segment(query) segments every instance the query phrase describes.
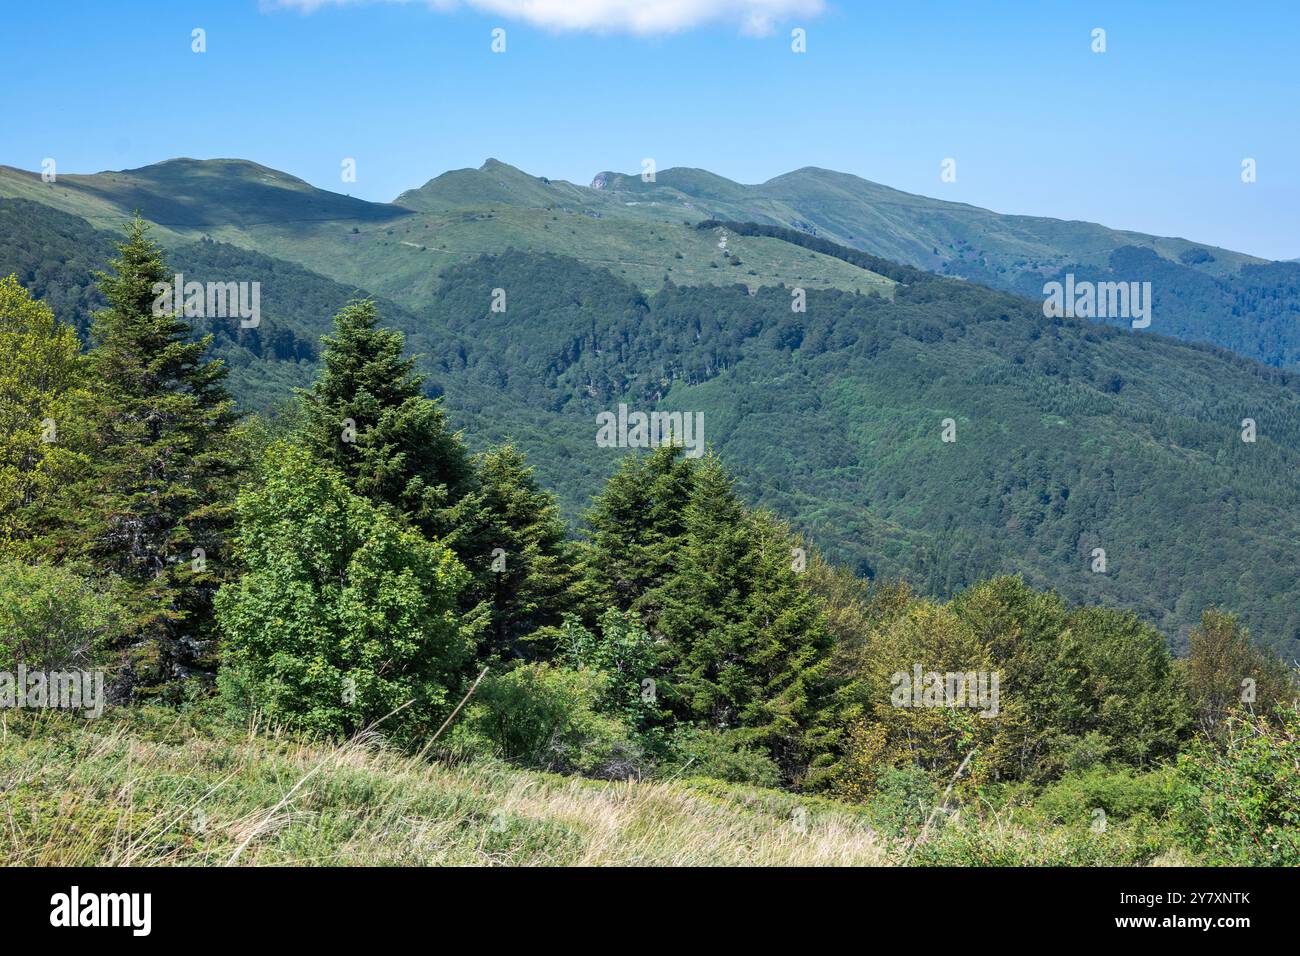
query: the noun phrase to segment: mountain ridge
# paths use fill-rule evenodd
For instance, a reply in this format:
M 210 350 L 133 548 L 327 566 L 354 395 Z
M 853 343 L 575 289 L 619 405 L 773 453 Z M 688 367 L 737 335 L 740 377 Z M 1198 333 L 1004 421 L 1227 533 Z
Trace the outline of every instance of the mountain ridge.
M 694 179 L 703 178 L 710 182 L 725 184 L 728 192 L 756 190 L 775 198 L 788 198 L 790 193 L 780 191 L 787 185 L 809 179 L 827 179 L 891 197 L 905 203 L 989 215 L 1007 220 L 1100 228 L 1118 235 L 1176 242 L 1231 254 L 1234 258 L 1258 264 L 1276 261 L 1296 262 L 1300 259 L 1272 260 L 1179 236 L 1164 236 L 1108 226 L 1091 220 L 1067 219 L 1044 215 L 997 212 L 987 207 L 904 191 L 851 173 L 813 165 L 800 167 L 753 184 L 742 183 L 700 167 L 676 166 L 657 171 L 652 182 L 643 182 L 640 174 L 606 170 L 596 173 L 592 181 L 603 180 L 603 187 L 583 186 L 569 181 L 530 174 L 522 168 L 490 156 L 478 167 L 462 167 L 444 170 L 421 185 L 405 190 L 388 202 L 359 199 L 315 185 L 300 177 L 251 160 L 234 157 L 193 158 L 180 156 L 137 167 L 91 173 L 58 173 L 59 180 L 70 180 L 82 188 L 103 177 L 132 178 L 157 171 L 187 168 L 204 174 L 223 169 L 249 169 L 311 192 L 342 198 L 371 207 L 401 206 L 403 197 L 414 195 L 446 178 L 463 175 L 501 173 L 546 186 L 589 192 L 650 191 L 666 186 L 674 190 Z M 40 173 L 0 163 L 0 172 L 40 179 Z
M 738 244 L 721 235 L 702 237 L 692 227 L 701 220 L 741 222 L 791 229 L 898 263 L 1038 299 L 1052 281 L 1115 282 L 1151 281 L 1156 320 L 1150 331 L 1215 344 L 1271 366 L 1300 368 L 1300 263 L 1271 261 L 1183 239 L 1119 230 L 1085 221 L 999 214 L 977 206 L 911 194 L 843 172 L 808 165 L 750 187 L 695 167 L 671 167 L 646 180 L 635 174 L 600 172 L 589 187 L 533 175 L 493 157 L 477 167 L 449 170 L 383 204 L 341 195 L 250 160 L 178 158 L 130 170 L 61 175 L 56 183 L 43 183 L 38 174 L 0 167 L 0 196 L 30 199 L 84 218 L 99 228 L 114 228 L 136 210 L 161 227 L 159 238 L 174 245 L 209 237 L 299 264 L 345 284 L 369 287 L 417 311 L 428 305 L 443 270 L 472 257 L 516 248 L 567 255 L 607 269 L 651 294 L 664 283 L 774 285 L 888 292 L 888 283 L 817 253 L 791 260 L 779 244 L 752 237 Z M 1127 324 L 1127 316 L 1107 316 L 1100 323 Z

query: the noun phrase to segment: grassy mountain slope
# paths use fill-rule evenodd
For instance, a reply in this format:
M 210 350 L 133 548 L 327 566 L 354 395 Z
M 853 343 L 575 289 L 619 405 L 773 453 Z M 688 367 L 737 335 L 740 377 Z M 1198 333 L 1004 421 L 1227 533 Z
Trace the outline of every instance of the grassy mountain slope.
M 316 188 L 291 175 L 244 160 L 228 159 L 204 160 L 177 158 L 137 169 L 83 175 L 59 173 L 54 183 L 43 183 L 37 175 L 1 166 L 8 196 L 26 187 L 24 198 L 50 197 L 50 203 L 92 220 L 110 215 L 112 209 L 129 214 L 136 210 L 152 222 L 179 231 L 226 225 L 249 226 L 267 222 L 286 224 L 320 221 L 382 221 L 401 217 L 404 211 L 389 204 L 372 203 Z
M 720 236 L 705 236 L 681 222 L 650 227 L 635 221 L 594 219 L 557 210 L 496 207 L 438 213 L 422 213 L 391 224 L 348 230 L 329 225 L 288 232 L 270 226 L 236 236 L 219 233 L 213 235 L 301 264 L 341 282 L 363 284 L 415 311 L 426 310 L 435 296 L 443 271 L 484 254 L 499 254 L 512 250 L 559 253 L 602 268 L 648 292 L 658 288 L 666 280 L 695 284 L 803 285 L 808 288 L 889 289 L 887 280 L 849 267 L 831 257 L 808 255 L 792 261 L 778 245 L 760 240 L 729 249 L 735 260 L 718 247 Z
M 99 721 L 54 712 L 0 716 L 0 778 L 5 784 L 7 819 L 0 841 L 0 866 L 323 866 L 378 865 L 598 866 L 1179 865 L 1190 861 L 1166 827 L 1117 818 L 1100 834 L 1088 830 L 1089 816 L 1063 823 L 1054 812 L 1013 815 L 1008 809 L 982 821 L 963 813 L 962 826 L 935 825 L 922 845 L 896 834 L 897 818 L 917 812 L 911 804 L 880 808 L 703 779 L 606 782 L 525 771 L 494 762 L 452 764 L 395 754 L 374 736 L 338 744 L 312 742 L 275 731 L 234 725 L 201 713 L 140 707 L 108 711 Z
M 718 219 L 749 221 L 792 228 L 895 261 L 1041 299 L 1043 284 L 1072 272 L 1081 281 L 1152 281 L 1155 309 L 1151 331 L 1178 338 L 1216 344 L 1270 365 L 1300 368 L 1300 265 L 1272 262 L 1187 240 L 1111 229 L 1094 223 L 998 214 L 982 208 L 905 193 L 843 173 L 809 167 L 751 186 L 743 186 L 699 170 L 671 169 L 659 172 L 654 183 L 644 183 L 639 176 L 602 173 L 594 181 L 607 196 Z
M 886 865 L 895 848 L 867 824 L 863 809 L 811 797 L 707 783 L 602 782 L 520 771 L 494 762 L 449 766 L 387 752 L 375 739 L 338 744 L 316 744 L 165 711 L 136 708 L 93 721 L 53 714 L 7 717 L 0 741 L 0 778 L 6 782 L 7 822 L 0 843 L 0 865 L 76 866 L 221 865 L 789 865 Z
M 1113 250 L 1128 246 L 1150 248 L 1174 262 L 1191 249 L 1208 248 L 1214 258 L 1196 263 L 1198 270 L 1222 276 L 1261 259 L 1188 241 L 1110 229 L 1094 223 L 1037 217 L 1003 215 L 979 207 L 906 193 L 848 174 L 808 166 L 751 187 L 700 170 L 670 168 L 656 174 L 655 182 L 646 183 L 639 176 L 605 172 L 595 178 L 602 191 L 612 198 L 635 198 L 709 213 L 712 218 L 748 220 L 792 227 L 899 262 L 960 276 L 975 262 L 994 274 L 1004 272 L 1041 271 L 1068 262 L 1103 264 Z
M 60 175 L 55 183 L 42 183 L 38 175 L 0 167 L 0 197 L 31 199 L 80 217 L 101 228 L 115 228 L 136 210 L 161 227 L 158 239 L 174 247 L 206 236 L 299 264 L 344 284 L 361 285 L 417 311 L 430 303 L 443 269 L 477 256 L 515 250 L 562 253 L 600 266 L 648 291 L 659 288 L 666 276 L 680 283 L 717 284 L 744 282 L 752 286 L 780 283 L 888 292 L 889 282 L 831 258 L 813 254 L 791 262 L 778 245 L 760 240 L 733 250 L 718 246 L 721 236 L 704 237 L 680 218 L 655 220 L 651 225 L 616 202 L 564 183 L 549 183 L 492 160 L 481 169 L 453 171 L 401 197 L 401 204 L 370 203 L 316 189 L 293 177 L 249 162 L 173 160 L 143 169 L 86 176 Z M 582 194 L 597 196 L 594 203 L 579 202 Z

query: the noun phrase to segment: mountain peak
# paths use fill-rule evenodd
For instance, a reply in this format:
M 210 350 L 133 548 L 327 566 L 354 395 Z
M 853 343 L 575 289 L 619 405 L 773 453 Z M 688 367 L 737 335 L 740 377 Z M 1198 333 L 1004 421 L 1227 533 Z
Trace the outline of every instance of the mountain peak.
M 490 156 L 477 168 L 465 168 L 450 170 L 435 177 L 416 189 L 405 191 L 394 201 L 397 205 L 424 211 L 486 204 L 496 204 L 531 207 L 554 205 L 559 197 L 555 190 L 569 185 L 533 175 Z
M 482 172 L 497 172 L 510 173 L 527 176 L 528 174 L 519 168 L 492 157 L 488 157 L 478 169 Z
M 98 198 L 127 213 L 138 210 L 146 218 L 168 227 L 203 228 L 220 225 L 246 225 L 270 221 L 386 220 L 405 214 L 402 210 L 317 188 L 295 176 L 248 160 L 223 158 L 203 159 L 176 157 L 142 167 L 84 175 L 59 173 L 59 183 Z

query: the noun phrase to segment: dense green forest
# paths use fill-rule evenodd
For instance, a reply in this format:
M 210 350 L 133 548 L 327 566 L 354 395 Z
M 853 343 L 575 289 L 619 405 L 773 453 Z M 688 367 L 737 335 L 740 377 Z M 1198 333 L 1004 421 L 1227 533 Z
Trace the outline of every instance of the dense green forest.
M 704 410 L 707 442 L 735 467 L 744 496 L 779 513 L 833 557 L 866 577 L 906 578 L 923 592 L 946 595 L 996 573 L 1020 573 L 1071 598 L 1135 608 L 1180 643 L 1204 605 L 1236 607 L 1262 641 L 1293 652 L 1299 624 L 1292 595 L 1300 575 L 1280 527 L 1297 515 L 1297 488 L 1288 480 L 1299 438 L 1295 379 L 1217 351 L 1109 330 L 1083 322 L 1045 320 L 1033 304 L 971 284 L 919 273 L 890 297 L 809 290 L 805 313 L 791 311 L 791 290 L 667 286 L 649 298 L 571 261 L 515 253 L 448 270 L 430 329 L 452 333 L 434 345 L 424 330 L 418 348 L 435 357 L 432 374 L 473 434 L 516 439 L 575 516 L 600 473 L 587 422 L 621 400 L 643 407 Z M 484 291 L 506 283 L 511 291 L 511 310 L 492 316 Z M 1256 442 L 1240 440 L 1244 418 L 1257 422 Z M 1093 572 L 1091 553 L 1106 550 L 1106 573 Z M 945 418 L 956 422 L 956 442 L 941 441 Z
M 920 593 L 944 598 L 995 574 L 1013 573 L 1071 599 L 1133 609 L 1180 650 L 1205 606 L 1232 607 L 1259 641 L 1289 659 L 1300 655 L 1300 560 L 1294 548 L 1300 491 L 1292 480 L 1300 444 L 1297 378 L 1214 349 L 1072 320 L 1044 320 L 1039 303 L 885 260 L 779 227 L 705 222 L 696 231 L 763 235 L 896 282 L 889 294 L 806 289 L 806 311 L 794 312 L 792 288 L 665 285 L 653 295 L 567 257 L 519 251 L 470 259 L 444 271 L 432 302 L 418 315 L 384 298 L 374 299 L 387 324 L 402 331 L 425 376 L 424 392 L 438 398 L 474 452 L 510 441 L 526 454 L 572 531 L 616 465 L 616 456 L 594 444 L 595 415 L 624 401 L 636 407 L 704 411 L 706 442 L 730 465 L 745 502 L 774 510 L 833 560 L 868 578 L 905 580 Z M 231 391 L 242 409 L 273 410 L 311 380 L 327 320 L 358 290 L 282 261 L 220 242 L 200 241 L 169 249 L 169 268 L 188 277 L 261 280 L 264 290 L 261 328 L 195 319 L 196 333 L 213 332 L 212 354 L 227 362 Z M 0 200 L 0 214 L 26 226 L 0 232 L 0 264 L 84 333 L 86 310 L 98 304 L 91 255 L 110 255 L 111 240 L 73 217 L 17 200 Z M 490 311 L 495 288 L 508 292 L 506 312 Z M 1255 421 L 1255 442 L 1242 441 L 1244 419 Z M 945 418 L 954 421 L 956 441 L 942 441 Z M 1105 572 L 1094 570 L 1097 547 L 1105 550 Z
M 696 777 L 827 795 L 866 807 L 877 827 L 905 840 L 910 863 L 1042 862 L 1035 839 L 1009 846 L 1000 826 L 982 826 L 986 808 L 1059 826 L 1058 861 L 1143 863 L 1170 852 L 1212 863 L 1297 863 L 1295 676 L 1253 641 L 1229 607 L 1198 606 L 1184 656 L 1172 657 L 1164 635 L 1131 609 L 1074 603 L 1022 576 L 991 573 L 938 601 L 875 569 L 864 577 L 741 490 L 727 463 L 743 426 L 702 402 L 723 433 L 699 459 L 672 445 L 622 457 L 569 534 L 557 499 L 512 443 L 473 452 L 431 392 L 425 369 L 458 369 L 468 421 L 489 420 L 501 406 L 467 404 L 489 394 L 562 414 L 570 403 L 699 395 L 738 375 L 772 392 L 829 356 L 824 382 L 848 381 L 840 428 L 871 430 L 863 402 L 873 378 L 846 379 L 846 356 L 921 396 L 903 411 L 890 467 L 912 460 L 914 483 L 944 449 L 920 447 L 948 407 L 926 405 L 933 382 L 956 379 L 968 404 L 949 412 L 986 455 L 999 431 L 1040 440 L 1060 425 L 1005 414 L 1009 395 L 1035 391 L 1053 415 L 1140 423 L 1148 448 L 1112 433 L 1114 463 L 1135 458 L 1186 512 L 1170 453 L 1259 479 L 1253 496 L 1284 495 L 1285 444 L 1269 468 L 1236 462 L 1229 438 L 1245 385 L 1276 401 L 1292 387 L 1284 375 L 1194 348 L 1041 318 L 1020 300 L 949 280 L 900 285 L 893 299 L 828 291 L 792 313 L 787 291 L 666 289 L 651 301 L 570 261 L 525 255 L 478 260 L 447 276 L 441 346 L 421 367 L 376 300 L 355 297 L 337 309 L 307 385 L 277 417 L 237 416 L 215 336 L 154 305 L 153 285 L 174 270 L 137 219 L 101 276 L 87 344 L 13 276 L 0 284 L 0 665 L 105 668 L 114 703 L 222 710 L 228 717 L 336 739 L 379 729 L 393 746 L 452 764 L 499 758 L 523 767 L 612 779 Z M 1069 520 L 1068 500 L 1125 501 L 1081 488 L 1044 499 L 1053 463 L 1043 452 L 980 466 L 1007 473 L 1016 520 Z M 516 355 L 506 346 L 509 327 L 545 316 L 552 324 Z M 490 315 L 481 293 L 507 273 L 516 307 Z M 289 337 L 258 342 L 284 365 L 311 366 Z M 1121 487 L 1135 498 L 1124 519 L 1161 523 L 1141 486 Z M 1260 411 L 1261 431 L 1292 435 L 1293 410 Z M 1180 380 L 1150 381 L 1169 348 L 1186 355 Z M 771 407 L 739 390 L 729 396 L 763 430 Z M 869 507 L 891 520 L 889 487 L 864 482 Z M 1004 356 L 961 371 L 943 362 L 976 353 Z M 1153 396 L 1173 391 L 1181 414 L 1152 412 Z M 1147 377 L 1110 379 L 1146 358 Z M 774 498 L 799 494 L 773 470 Z M 947 494 L 972 480 L 953 471 L 941 483 Z M 194 252 L 196 263 L 222 262 L 217 247 Z M 791 413 L 810 392 L 786 386 Z M 927 838 L 960 805 L 968 812 Z M 826 455 L 845 454 L 821 432 Z M 1135 546 L 1154 551 L 1150 529 Z
M 1231 275 L 1205 271 L 1204 264 L 1216 262 L 1214 253 L 1202 247 L 1185 248 L 1175 260 L 1144 246 L 1122 245 L 1110 252 L 1102 263 L 1067 260 L 1037 269 L 994 267 L 977 253 L 971 258 L 960 257 L 945 264 L 942 273 L 1042 301 L 1044 283 L 1063 280 L 1068 272 L 1081 282 L 1130 282 L 1139 278 L 1152 284 L 1154 301 L 1153 332 L 1187 341 L 1209 343 L 1271 366 L 1290 368 L 1300 365 L 1300 329 L 1296 304 L 1300 299 L 1300 262 L 1244 263 Z M 725 228 L 738 235 L 773 237 L 839 258 L 901 282 L 925 281 L 926 273 L 797 229 L 749 222 L 706 220 L 696 224 L 699 229 Z M 1118 317 L 1097 317 L 1096 321 L 1127 328 L 1129 319 Z
M 1154 328 L 1162 334 L 1186 340 L 1212 343 L 1265 364 L 1292 369 L 1300 367 L 1300 322 L 1296 304 L 1300 299 L 1300 262 L 1276 262 L 1243 265 L 1240 271 L 1230 276 L 1208 275 L 1182 263 L 1162 258 L 1146 248 L 1124 247 L 1112 253 L 1103 267 L 1070 264 L 1038 281 L 1024 276 L 1013 283 L 989 283 L 1029 296 L 1040 296 L 1043 282 L 1062 279 L 1069 272 L 1079 281 L 1132 281 L 1136 276 L 1151 282 L 1154 293 Z M 1099 320 L 1122 326 L 1124 318 Z M 975 281 L 986 281 L 979 274 L 969 276 Z M 1195 258 L 1198 250 L 1191 250 L 1187 262 Z
M 197 319 L 192 323 L 194 335 L 213 334 L 213 354 L 230 368 L 232 389 L 244 409 L 266 410 L 286 401 L 293 389 L 308 383 L 315 368 L 322 329 L 319 315 L 333 315 L 356 291 L 294 265 L 230 245 L 205 239 L 171 250 L 168 267 L 193 281 L 259 281 L 265 291 L 262 301 L 263 324 L 257 328 L 240 328 L 238 323 Z M 23 285 L 48 304 L 58 318 L 88 338 L 90 316 L 104 304 L 94 275 L 113 254 L 114 236 L 90 227 L 84 220 L 23 199 L 0 201 L 0 256 L 5 274 L 15 274 Z M 395 317 L 404 315 L 397 306 L 384 303 Z

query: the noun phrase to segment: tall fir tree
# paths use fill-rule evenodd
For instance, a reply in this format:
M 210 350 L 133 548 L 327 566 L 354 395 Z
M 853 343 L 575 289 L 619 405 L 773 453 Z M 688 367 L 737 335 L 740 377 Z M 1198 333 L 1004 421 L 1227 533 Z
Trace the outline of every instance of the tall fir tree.
M 709 456 L 697 469 L 684 515 L 686 531 L 672 577 L 664 584 L 660 627 L 674 657 L 673 689 L 683 716 L 717 728 L 742 730 L 744 739 L 763 745 L 790 777 L 805 759 L 806 733 L 817 712 L 830 650 L 829 632 L 814 597 L 799 579 L 791 555 L 793 539 L 788 530 L 768 513 L 750 513 L 736 495 L 731 481 L 717 457 Z
M 381 327 L 377 306 L 369 299 L 350 302 L 335 316 L 333 333 L 323 339 L 321 370 L 314 385 L 304 393 L 305 421 L 302 437 L 312 454 L 339 469 L 359 495 L 388 505 L 428 536 L 439 539 L 455 548 L 454 533 L 465 517 L 456 508 L 473 489 L 473 468 L 460 436 L 452 431 L 439 402 L 422 395 L 423 379 L 415 370 L 415 359 L 405 356 L 402 332 Z
M 745 602 L 744 618 L 752 632 L 756 649 L 749 655 L 758 695 L 746 719 L 761 729 L 766 747 L 788 778 L 792 779 L 815 757 L 833 744 L 831 652 L 834 644 L 821 603 L 793 559 L 795 539 L 788 526 L 769 512 L 760 510 L 750 515 L 750 538 L 753 555 L 753 584 Z
M 552 651 L 550 639 L 574 605 L 576 577 L 575 558 L 553 495 L 538 486 L 522 453 L 510 444 L 474 458 L 478 486 L 473 514 L 456 536 L 463 550 L 462 559 L 473 573 L 472 591 L 490 608 L 482 652 L 483 656 L 504 660 L 537 656 Z
M 571 604 L 572 560 L 553 497 L 538 488 L 520 453 L 508 447 L 472 460 L 459 435 L 452 431 L 440 402 L 423 395 L 424 380 L 415 370 L 415 360 L 404 355 L 404 338 L 399 331 L 383 328 L 373 300 L 348 303 L 336 316 L 333 333 L 324 339 L 321 374 L 304 395 L 303 441 L 315 456 L 340 470 L 356 493 L 390 508 L 400 519 L 451 548 L 474 577 L 460 598 L 467 629 L 478 634 L 484 656 L 502 659 L 529 655 L 523 639 L 536 630 L 557 627 Z
M 209 667 L 214 634 L 211 607 L 216 589 L 234 572 L 228 550 L 235 482 L 240 464 L 233 435 L 236 415 L 224 384 L 227 372 L 222 362 L 206 358 L 212 335 L 193 341 L 190 326 L 154 288 L 172 280 L 158 245 L 149 238 L 147 225 L 137 216 L 128 226 L 117 257 L 97 279 L 109 307 L 94 316 L 88 364 L 89 402 L 84 414 L 90 426 L 84 449 L 90 466 L 74 487 L 62 515 L 61 548 L 65 556 L 84 560 L 99 572 L 114 573 L 135 586 L 136 597 L 123 645 L 117 690 L 136 697 L 178 693 L 185 677 Z
M 586 516 L 587 536 L 582 555 L 582 592 L 587 622 L 591 624 L 609 607 L 638 613 L 651 632 L 655 631 L 662 602 L 662 587 L 672 574 L 680 543 L 686 532 L 685 510 L 693 485 L 696 461 L 684 457 L 681 447 L 663 446 L 648 455 L 627 455 Z
M 680 448 L 661 447 L 649 455 L 627 458 L 590 510 L 583 562 L 587 618 L 610 606 L 640 614 L 661 650 L 663 700 L 678 719 L 728 732 L 736 743 L 764 746 L 791 780 L 812 754 L 825 748 L 829 734 L 822 712 L 832 688 L 829 672 L 831 636 L 815 595 L 798 574 L 792 553 L 795 541 L 787 528 L 766 512 L 752 513 L 735 494 L 732 480 L 714 455 L 699 461 L 685 458 Z

